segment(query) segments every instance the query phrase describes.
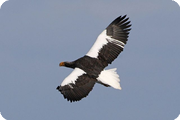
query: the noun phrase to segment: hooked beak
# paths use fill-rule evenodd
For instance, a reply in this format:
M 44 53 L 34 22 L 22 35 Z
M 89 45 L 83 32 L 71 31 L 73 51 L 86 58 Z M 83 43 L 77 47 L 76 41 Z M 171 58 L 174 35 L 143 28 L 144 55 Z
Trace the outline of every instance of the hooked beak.
M 66 63 L 63 62 L 59 63 L 59 66 L 65 66 L 65 64 Z

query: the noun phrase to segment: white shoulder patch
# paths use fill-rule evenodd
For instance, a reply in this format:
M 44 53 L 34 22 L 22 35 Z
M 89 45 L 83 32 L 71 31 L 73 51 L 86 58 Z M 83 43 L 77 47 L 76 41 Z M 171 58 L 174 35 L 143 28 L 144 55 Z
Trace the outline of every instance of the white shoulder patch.
M 99 50 L 103 47 L 103 45 L 107 44 L 109 42 L 105 39 L 109 39 L 110 37 L 106 35 L 106 30 L 104 30 L 98 37 L 94 44 L 87 54 L 85 55 L 95 58 L 97 58 Z
M 80 76 L 86 73 L 86 72 L 79 68 L 75 68 L 71 73 L 69 76 L 67 76 L 61 84 L 61 86 L 64 86 L 70 83 L 74 83 L 75 85 L 75 82 L 79 76 Z

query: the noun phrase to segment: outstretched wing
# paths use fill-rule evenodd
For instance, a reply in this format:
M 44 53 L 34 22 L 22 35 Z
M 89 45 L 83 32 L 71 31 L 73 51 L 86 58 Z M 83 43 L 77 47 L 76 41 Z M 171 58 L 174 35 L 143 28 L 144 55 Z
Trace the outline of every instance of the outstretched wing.
M 96 83 L 96 79 L 92 78 L 91 78 L 82 70 L 78 68 L 75 68 L 73 72 L 67 77 L 64 80 L 61 85 L 56 88 L 63 94 L 64 98 L 71 102 L 78 101 L 87 96 L 92 89 L 95 83 Z
M 98 37 L 96 41 L 90 50 L 86 55 L 89 56 L 93 58 L 97 58 L 103 62 L 105 62 L 109 64 L 115 59 L 116 59 L 119 54 L 123 51 L 125 45 L 128 39 L 128 35 L 130 30 L 130 21 L 127 20 L 130 19 L 126 17 L 126 15 L 122 17 L 121 16 L 117 18 L 101 33 Z

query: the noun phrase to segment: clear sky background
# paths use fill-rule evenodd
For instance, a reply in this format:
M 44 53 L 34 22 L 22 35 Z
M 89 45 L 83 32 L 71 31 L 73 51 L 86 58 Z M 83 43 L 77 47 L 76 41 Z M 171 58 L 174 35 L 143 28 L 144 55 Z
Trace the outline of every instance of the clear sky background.
M 87 1 L 79 0 L 73 1 L 51 0 L 9 0 L 3 4 L 0 10 L 0 113 L 8 120 L 174 120 L 180 113 L 180 33 L 180 8 L 177 3 L 170 0 L 95 0 Z M 81 57 L 88 52 L 98 36 L 107 26 L 111 22 L 117 17 L 126 14 L 129 16 L 132 24 L 132 28 L 128 42 L 124 50 L 120 55 L 108 68 L 118 68 L 117 71 L 120 76 L 122 90 L 118 90 L 111 88 L 107 88 L 101 85 L 96 84 L 93 89 L 87 97 L 78 102 L 73 103 L 67 102 L 56 88 L 62 82 L 65 77 L 71 73 L 72 69 L 57 66 L 60 61 L 71 61 Z

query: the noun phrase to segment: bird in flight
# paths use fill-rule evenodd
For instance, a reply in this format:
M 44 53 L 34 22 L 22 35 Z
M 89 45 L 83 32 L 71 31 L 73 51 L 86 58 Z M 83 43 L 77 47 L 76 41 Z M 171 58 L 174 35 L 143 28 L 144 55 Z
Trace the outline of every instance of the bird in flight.
M 121 91 L 119 75 L 116 72 L 116 68 L 107 70 L 105 70 L 105 66 L 106 67 L 114 61 L 123 50 L 126 43 L 127 43 L 129 32 L 131 29 L 131 25 L 129 19 L 125 14 L 124 16 L 120 16 L 113 21 L 98 37 L 94 44 L 87 54 L 80 58 L 74 61 L 70 62 L 63 62 L 59 63 L 59 66 L 63 66 L 68 67 L 74 69 L 70 75 L 65 78 L 61 85 L 57 87 L 57 91 L 58 90 L 63 94 L 64 98 L 71 102 L 78 101 L 87 96 L 92 89 L 95 84 L 95 83 L 99 83 L 107 87 L 112 87 L 116 89 L 120 89 Z

